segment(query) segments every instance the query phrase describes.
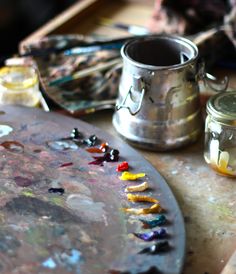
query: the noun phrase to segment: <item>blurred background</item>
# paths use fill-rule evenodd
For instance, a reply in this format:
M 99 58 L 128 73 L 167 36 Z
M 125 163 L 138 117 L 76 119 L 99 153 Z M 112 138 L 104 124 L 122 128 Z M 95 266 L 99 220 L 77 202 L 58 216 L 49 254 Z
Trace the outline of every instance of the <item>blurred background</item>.
M 1 64 L 5 58 L 12 54 L 16 53 L 18 50 L 18 44 L 21 40 L 44 24 L 49 20 L 67 8 L 71 5 L 77 1 L 75 0 L 0 0 L 0 33 L 1 37 L 0 50 L 0 58 Z
M 146 26 L 149 32 L 154 33 L 162 33 L 177 34 L 181 36 L 195 36 L 204 33 L 204 36 L 193 41 L 198 45 L 202 57 L 206 59 L 209 66 L 216 63 L 216 61 L 221 60 L 227 61 L 226 66 L 236 67 L 236 0 L 211 0 L 207 1 L 201 0 L 153 0 L 153 11 Z M 0 0 L 0 33 L 2 42 L 0 45 L 0 61 L 1 65 L 5 59 L 13 54 L 18 52 L 18 45 L 23 39 L 46 23 L 48 21 L 76 2 L 83 0 Z M 209 34 L 209 30 L 212 30 Z

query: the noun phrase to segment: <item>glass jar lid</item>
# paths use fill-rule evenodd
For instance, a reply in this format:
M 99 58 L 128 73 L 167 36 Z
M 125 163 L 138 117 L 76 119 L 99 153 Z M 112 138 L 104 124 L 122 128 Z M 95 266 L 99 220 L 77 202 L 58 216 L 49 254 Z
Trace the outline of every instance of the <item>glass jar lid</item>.
M 5 66 L 0 69 L 0 84 L 6 88 L 9 89 L 16 90 L 20 90 L 29 88 L 35 85 L 38 81 L 38 77 L 36 72 L 34 68 L 33 67 L 23 66 Z
M 207 104 L 206 109 L 208 113 L 212 116 L 212 118 L 220 122 L 220 123 L 229 125 L 236 126 L 236 91 L 231 91 L 233 92 L 224 92 L 211 97 L 208 101 Z

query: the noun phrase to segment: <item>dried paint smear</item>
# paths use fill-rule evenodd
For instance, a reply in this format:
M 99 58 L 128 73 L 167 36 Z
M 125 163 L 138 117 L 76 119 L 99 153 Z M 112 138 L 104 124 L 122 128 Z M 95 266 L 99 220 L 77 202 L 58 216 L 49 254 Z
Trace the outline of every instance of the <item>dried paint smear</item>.
M 67 205 L 77 214 L 81 217 L 90 221 L 101 222 L 99 221 L 104 221 L 104 215 L 106 215 L 106 211 L 104 210 L 105 204 L 101 202 L 94 202 L 91 197 L 81 194 L 72 194 L 70 195 L 69 195 L 66 201 Z

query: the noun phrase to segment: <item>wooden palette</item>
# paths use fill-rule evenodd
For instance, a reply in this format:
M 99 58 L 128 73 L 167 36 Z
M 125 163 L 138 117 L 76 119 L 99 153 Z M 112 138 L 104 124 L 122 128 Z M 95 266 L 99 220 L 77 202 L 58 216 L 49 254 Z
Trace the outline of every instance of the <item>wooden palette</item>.
M 177 274 L 181 273 L 184 261 L 185 249 L 185 232 L 183 220 L 179 207 L 173 195 L 166 182 L 153 166 L 149 163 L 136 151 L 121 140 L 79 120 L 52 113 L 47 113 L 40 110 L 20 107 L 4 106 L 1 110 L 1 123 L 0 127 L 1 143 L 8 141 L 20 142 L 24 147 L 12 145 L 10 150 L 5 146 L 0 145 L 1 158 L 0 163 L 1 176 L 0 181 L 0 273 L 67 273 L 98 274 L 102 273 L 119 274 L 136 274 L 152 273 Z M 69 136 L 72 128 L 77 128 L 86 137 L 96 133 L 99 139 L 99 143 L 106 141 L 110 147 L 120 150 L 120 161 L 128 161 L 133 173 L 146 172 L 145 181 L 150 183 L 151 189 L 142 194 L 157 198 L 165 210 L 164 214 L 169 222 L 163 226 L 167 229 L 170 248 L 167 252 L 151 255 L 138 253 L 143 249 L 153 245 L 153 242 L 145 242 L 135 237 L 132 233 L 136 233 L 150 231 L 143 228 L 139 218 L 152 219 L 157 215 L 130 215 L 121 211 L 121 207 L 147 207 L 147 205 L 128 202 L 124 190 L 127 185 L 133 185 L 143 181 L 132 182 L 119 180 L 120 173 L 116 172 L 117 162 L 107 162 L 102 166 L 88 165 L 93 159 L 94 155 L 86 151 L 84 146 L 72 146 L 63 150 L 53 149 L 46 144 Z M 65 193 L 61 195 L 47 192 L 50 187 L 60 187 L 65 189 Z M 3 124 L 13 129 L 8 135 L 3 129 Z

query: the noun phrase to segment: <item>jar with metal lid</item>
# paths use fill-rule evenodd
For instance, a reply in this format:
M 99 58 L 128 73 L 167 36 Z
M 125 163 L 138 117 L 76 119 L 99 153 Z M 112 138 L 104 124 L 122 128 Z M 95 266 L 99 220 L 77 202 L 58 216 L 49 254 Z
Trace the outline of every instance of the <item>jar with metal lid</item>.
M 38 76 L 35 69 L 29 66 L 5 66 L 0 69 L 0 104 L 11 104 L 22 105 L 31 107 L 35 107 L 39 105 L 41 97 L 41 94 L 39 90 L 39 85 Z
M 215 170 L 220 174 L 227 176 L 236 177 L 236 92 L 224 92 L 211 97 L 207 103 L 207 116 L 205 126 L 205 144 L 204 157 L 207 163 Z

